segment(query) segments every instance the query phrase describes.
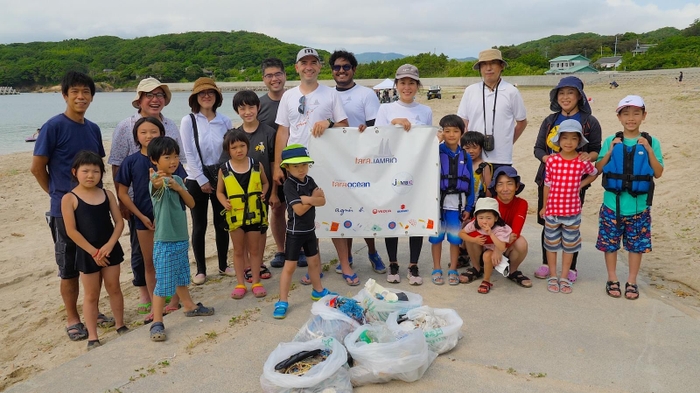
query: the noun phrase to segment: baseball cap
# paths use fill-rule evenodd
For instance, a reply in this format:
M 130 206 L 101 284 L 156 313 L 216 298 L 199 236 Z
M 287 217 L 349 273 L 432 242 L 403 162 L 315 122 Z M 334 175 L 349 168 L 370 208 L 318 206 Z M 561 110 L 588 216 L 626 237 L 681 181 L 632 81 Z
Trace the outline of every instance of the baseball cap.
M 404 64 L 397 69 L 395 77 L 397 79 L 401 79 L 407 77 L 419 81 L 419 73 L 418 68 L 410 64 Z
M 315 49 L 306 47 L 308 48 L 304 48 L 299 51 L 296 58 L 296 62 L 299 62 L 303 57 L 310 56 L 316 57 L 319 61 L 320 63 L 321 59 L 318 53 Z
M 640 108 L 645 109 L 645 105 L 644 101 L 641 96 L 635 95 L 628 95 L 619 102 L 616 112 L 618 113 L 624 108 L 630 106 L 636 107 Z
M 308 150 L 304 145 L 300 144 L 291 144 L 283 149 L 282 154 L 282 160 L 279 166 L 283 166 L 289 164 L 297 164 L 308 163 L 312 164 L 315 162 L 310 158 Z

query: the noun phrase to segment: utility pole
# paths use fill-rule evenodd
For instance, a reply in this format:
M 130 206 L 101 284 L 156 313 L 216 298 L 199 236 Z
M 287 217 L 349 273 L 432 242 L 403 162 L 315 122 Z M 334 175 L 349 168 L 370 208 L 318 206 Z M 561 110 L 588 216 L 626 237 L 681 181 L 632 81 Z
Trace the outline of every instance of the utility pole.
M 616 55 L 616 50 L 618 41 L 617 34 L 615 37 L 614 55 L 615 57 Z

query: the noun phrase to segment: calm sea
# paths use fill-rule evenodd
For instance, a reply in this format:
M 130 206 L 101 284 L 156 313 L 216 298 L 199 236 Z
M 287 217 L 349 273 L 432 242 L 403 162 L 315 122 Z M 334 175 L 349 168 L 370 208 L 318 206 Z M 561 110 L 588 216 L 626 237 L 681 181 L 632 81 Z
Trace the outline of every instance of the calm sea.
M 33 152 L 34 143 L 25 143 L 25 138 L 31 135 L 51 117 L 65 111 L 66 105 L 61 93 L 28 93 L 18 95 L 4 96 L 0 95 L 0 154 L 7 154 L 17 152 Z M 97 92 L 86 114 L 86 118 L 100 125 L 104 141 L 110 141 L 114 129 L 120 121 L 136 112 L 131 105 L 131 101 L 135 97 L 135 92 L 117 92 L 103 93 Z M 168 106 L 163 109 L 163 115 L 175 121 L 178 126 L 182 117 L 190 113 L 188 102 L 189 92 L 175 92 Z M 235 92 L 224 92 L 224 104 L 217 111 L 231 118 L 235 126 L 241 123 L 240 117 L 235 113 L 232 107 L 232 99 Z

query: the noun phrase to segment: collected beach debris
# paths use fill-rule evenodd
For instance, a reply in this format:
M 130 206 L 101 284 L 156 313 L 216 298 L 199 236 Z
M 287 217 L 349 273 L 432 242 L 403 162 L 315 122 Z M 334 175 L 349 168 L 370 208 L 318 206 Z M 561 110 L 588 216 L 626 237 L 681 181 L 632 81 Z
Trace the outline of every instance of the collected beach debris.
M 395 312 L 391 313 L 387 319 L 387 327 L 394 332 L 406 332 L 418 329 L 422 331 L 430 350 L 440 354 L 447 352 L 455 347 L 460 337 L 460 330 L 463 324 L 463 320 L 459 316 L 455 310 L 449 309 L 433 308 L 428 306 L 423 306 L 410 310 L 405 313 Z
M 378 321 L 385 322 L 389 314 L 395 311 L 399 311 L 404 313 L 411 309 L 422 306 L 423 300 L 421 296 L 415 293 L 385 288 L 376 283 L 372 278 L 367 280 L 364 288 L 354 297 L 365 310 L 365 315 L 368 322 L 373 322 Z
M 332 337 L 342 342 L 345 337 L 361 325 L 366 323 L 365 310 L 356 299 L 333 295 L 327 295 L 313 304 L 311 311 L 312 315 L 296 334 L 293 341 L 307 341 L 322 337 Z

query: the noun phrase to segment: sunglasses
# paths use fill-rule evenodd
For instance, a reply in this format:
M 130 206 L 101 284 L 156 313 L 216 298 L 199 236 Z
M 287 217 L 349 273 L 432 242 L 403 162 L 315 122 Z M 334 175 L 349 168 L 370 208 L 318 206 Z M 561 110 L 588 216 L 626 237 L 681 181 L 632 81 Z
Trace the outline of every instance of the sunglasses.
M 332 70 L 337 72 L 340 71 L 341 67 L 346 72 L 352 69 L 352 65 L 348 64 L 343 64 L 345 65 L 334 65 L 332 66 Z
M 305 106 L 305 102 L 306 98 L 307 97 L 303 96 L 299 99 L 299 104 L 298 111 L 300 114 L 304 114 L 306 108 Z

